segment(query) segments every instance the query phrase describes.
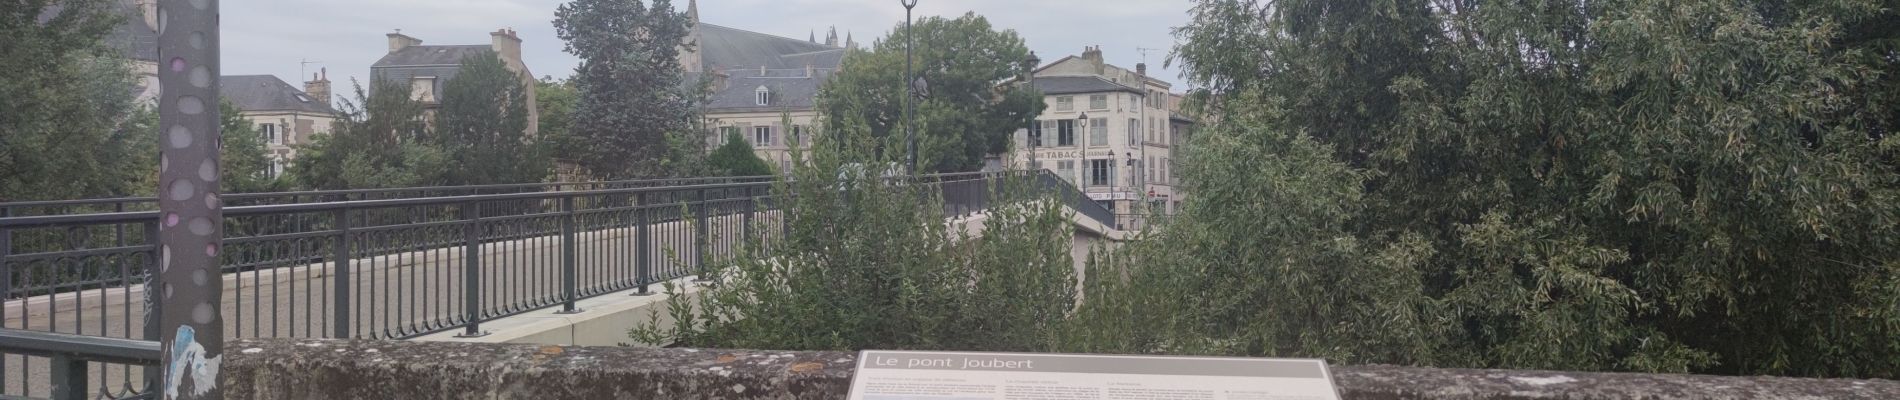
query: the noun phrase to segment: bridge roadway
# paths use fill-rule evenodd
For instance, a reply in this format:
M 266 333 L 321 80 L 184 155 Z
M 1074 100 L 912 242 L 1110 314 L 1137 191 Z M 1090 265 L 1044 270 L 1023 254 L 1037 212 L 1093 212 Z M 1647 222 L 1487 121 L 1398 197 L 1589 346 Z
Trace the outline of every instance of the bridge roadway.
M 465 246 L 417 249 L 352 259 L 350 269 L 350 338 L 399 339 L 441 330 L 459 330 L 465 315 Z M 226 339 L 253 337 L 335 337 L 335 263 L 267 265 L 251 270 L 223 274 L 222 310 Z M 555 234 L 488 242 L 480 247 L 480 310 L 485 319 L 561 305 L 561 235 Z M 99 288 L 7 301 L 4 328 L 116 337 L 142 338 L 144 286 L 129 287 Z M 576 288 L 579 298 L 636 288 L 637 226 L 620 226 L 576 231 Z M 695 274 L 695 227 L 687 222 L 675 221 L 648 225 L 652 282 Z M 0 395 L 50 396 L 50 366 L 46 358 L 4 355 L 4 369 L 0 369 Z M 744 215 L 708 216 L 708 262 L 733 254 L 742 239 Z M 460 225 L 358 232 L 352 247 L 399 250 L 404 237 L 418 237 L 429 229 L 461 230 Z M 137 367 L 92 363 L 89 372 L 92 386 L 116 391 L 143 382 Z M 754 212 L 755 234 L 778 235 L 776 211 Z M 270 251 L 266 245 L 247 244 L 240 239 L 227 242 L 226 251 Z

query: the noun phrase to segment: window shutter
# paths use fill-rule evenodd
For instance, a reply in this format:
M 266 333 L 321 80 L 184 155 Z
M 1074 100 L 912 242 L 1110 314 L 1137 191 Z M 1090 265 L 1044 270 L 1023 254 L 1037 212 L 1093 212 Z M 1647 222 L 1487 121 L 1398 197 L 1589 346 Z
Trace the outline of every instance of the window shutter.
M 781 144 L 781 126 L 777 124 L 772 124 L 769 128 L 769 138 L 771 141 L 770 145 L 777 146 Z

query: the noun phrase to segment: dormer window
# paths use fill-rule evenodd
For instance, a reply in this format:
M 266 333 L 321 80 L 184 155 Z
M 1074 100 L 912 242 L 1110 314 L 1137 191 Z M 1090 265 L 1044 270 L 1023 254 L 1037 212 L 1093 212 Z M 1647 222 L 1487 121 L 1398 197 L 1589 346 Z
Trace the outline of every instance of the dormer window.
M 771 93 L 769 88 L 760 85 L 755 91 L 755 95 L 756 105 L 761 106 L 766 106 L 770 104 Z

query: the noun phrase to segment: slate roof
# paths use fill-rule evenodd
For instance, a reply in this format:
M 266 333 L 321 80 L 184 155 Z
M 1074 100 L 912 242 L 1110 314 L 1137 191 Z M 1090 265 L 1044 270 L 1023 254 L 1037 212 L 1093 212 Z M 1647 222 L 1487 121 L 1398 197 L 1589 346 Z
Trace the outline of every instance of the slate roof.
M 836 67 L 845 49 L 802 40 L 782 37 L 700 22 L 698 48 L 704 65 L 717 69 L 758 68 L 762 65 L 768 69 L 803 69 L 808 61 L 818 61 L 817 66 L 823 68 Z
M 304 92 L 272 75 L 221 76 L 220 89 L 220 96 L 244 111 L 296 111 L 323 114 L 335 114 L 334 110 L 328 105 L 310 97 Z
M 491 45 L 414 45 L 386 55 L 373 64 L 372 67 L 421 66 L 458 66 L 467 57 L 481 54 L 492 50 Z
M 379 81 L 391 81 L 408 85 L 415 77 L 435 77 L 433 91 L 435 102 L 440 102 L 444 86 L 458 74 L 462 60 L 469 56 L 493 51 L 491 45 L 446 45 L 432 46 L 419 45 L 408 47 L 393 53 L 389 53 L 371 66 L 371 79 Z M 375 85 L 370 85 L 373 93 Z
M 705 105 L 708 112 L 770 112 L 786 110 L 808 110 L 813 108 L 818 88 L 836 72 L 847 52 L 844 48 L 710 24 L 700 23 L 699 50 L 703 66 L 724 72 L 728 76 L 726 88 L 713 91 Z M 763 85 L 774 95 L 771 105 L 759 106 L 756 102 L 756 90 Z M 698 82 L 700 74 L 689 73 L 686 80 L 689 84 Z M 812 69 L 808 76 L 807 66 Z
M 1138 94 L 1146 94 L 1141 90 L 1112 82 L 1097 76 L 1036 76 L 1034 82 L 1035 87 L 1047 95 L 1094 93 L 1122 91 Z
M 814 101 L 819 87 L 835 73 L 835 69 L 815 69 L 809 78 L 804 68 L 795 69 L 767 70 L 765 75 L 755 68 L 747 70 L 730 70 L 726 88 L 714 91 L 708 99 L 706 109 L 710 112 L 768 112 L 786 110 L 808 110 L 815 106 Z M 756 102 L 756 90 L 761 86 L 766 87 L 773 94 L 771 105 L 759 106 Z M 697 82 L 697 74 L 693 74 L 688 81 Z

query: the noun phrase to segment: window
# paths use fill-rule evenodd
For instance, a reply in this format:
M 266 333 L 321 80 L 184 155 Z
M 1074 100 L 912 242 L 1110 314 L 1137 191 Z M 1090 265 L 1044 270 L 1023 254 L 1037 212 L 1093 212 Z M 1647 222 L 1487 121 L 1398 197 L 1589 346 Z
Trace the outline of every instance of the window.
M 774 145 L 771 126 L 753 126 L 754 143 L 755 147 L 764 147 Z
M 1106 110 L 1108 107 L 1108 102 L 1107 95 L 1090 95 L 1090 110 Z
M 1045 121 L 1033 121 L 1029 126 L 1024 143 L 1032 148 L 1034 147 L 1041 146 L 1040 138 L 1044 129 L 1043 125 Z
M 1076 185 L 1076 161 L 1072 160 L 1057 161 L 1057 175 L 1072 185 Z
M 1060 96 L 1056 98 L 1056 111 L 1072 111 L 1074 107 L 1073 96 Z
M 1064 119 L 1056 121 L 1058 125 L 1058 141 L 1057 146 L 1063 147 L 1076 146 L 1075 120 Z
M 281 144 L 279 125 L 275 124 L 266 123 L 264 124 L 260 124 L 259 129 L 261 135 L 265 142 L 269 144 Z
M 1088 177 L 1088 184 L 1092 186 L 1107 186 L 1111 184 L 1113 171 L 1112 160 L 1102 159 L 1097 160 L 1089 160 Z
M 1156 182 L 1156 170 L 1157 170 L 1155 158 L 1149 156 L 1144 167 L 1146 180 L 1150 182 Z
M 770 104 L 771 94 L 770 89 L 764 86 L 759 86 L 755 91 L 755 95 L 756 105 L 761 106 L 766 106 Z
M 283 175 L 285 168 L 284 159 L 272 157 L 271 164 L 266 167 L 265 176 L 267 178 L 273 179 Z
M 1138 144 L 1138 138 L 1141 137 L 1141 128 L 1138 120 L 1134 119 L 1129 119 L 1127 126 L 1127 143 L 1132 146 Z
M 719 143 L 724 143 L 728 137 L 741 135 L 741 129 L 738 127 L 719 127 L 719 136 L 715 141 Z
M 1089 121 L 1090 146 L 1106 146 L 1109 144 L 1107 131 L 1108 125 L 1106 118 L 1094 118 Z
M 807 129 L 807 127 L 803 125 L 793 125 L 790 135 L 787 139 L 787 147 L 795 147 L 799 146 L 804 142 Z
M 779 172 L 782 174 L 791 174 L 792 166 L 790 158 L 781 158 L 779 163 L 780 165 Z
M 1160 174 L 1163 182 L 1170 185 L 1173 183 L 1174 179 L 1170 173 L 1169 166 L 1172 161 L 1168 158 L 1162 158 Z

